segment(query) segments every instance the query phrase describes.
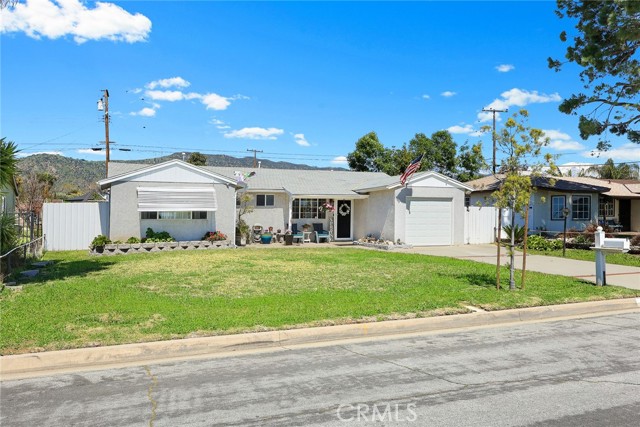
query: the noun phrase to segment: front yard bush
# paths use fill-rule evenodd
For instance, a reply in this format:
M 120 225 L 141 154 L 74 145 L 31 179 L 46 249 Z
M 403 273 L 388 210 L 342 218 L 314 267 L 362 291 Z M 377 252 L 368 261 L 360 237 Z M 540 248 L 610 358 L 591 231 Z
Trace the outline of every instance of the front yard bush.
M 533 235 L 528 237 L 527 242 L 527 246 L 529 249 L 541 251 L 550 251 L 560 249 L 562 248 L 562 241 L 555 239 L 547 239 L 541 236 L 537 235 Z

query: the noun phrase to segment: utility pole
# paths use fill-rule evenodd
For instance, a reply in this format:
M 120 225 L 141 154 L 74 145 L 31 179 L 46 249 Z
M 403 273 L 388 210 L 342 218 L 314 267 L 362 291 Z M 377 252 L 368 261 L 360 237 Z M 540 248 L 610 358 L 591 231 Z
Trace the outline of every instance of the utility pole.
M 482 112 L 491 112 L 493 117 L 493 131 L 492 135 L 493 149 L 493 153 L 492 172 L 495 176 L 496 172 L 496 133 L 495 135 L 496 129 L 496 113 L 503 112 L 508 112 L 508 109 L 501 110 L 490 108 L 484 109 L 483 107 Z
M 262 153 L 263 151 L 264 150 L 248 149 L 247 150 L 248 152 L 252 152 L 254 153 L 254 157 L 253 168 L 256 168 L 257 166 L 257 158 L 256 154 L 259 152 Z
M 109 114 L 109 93 L 107 89 L 104 89 L 102 98 L 98 102 L 98 111 L 104 111 L 104 118 L 103 118 L 105 125 L 105 135 L 106 157 L 105 161 L 106 167 L 106 175 L 108 178 L 108 166 L 110 159 L 109 123 L 110 119 Z

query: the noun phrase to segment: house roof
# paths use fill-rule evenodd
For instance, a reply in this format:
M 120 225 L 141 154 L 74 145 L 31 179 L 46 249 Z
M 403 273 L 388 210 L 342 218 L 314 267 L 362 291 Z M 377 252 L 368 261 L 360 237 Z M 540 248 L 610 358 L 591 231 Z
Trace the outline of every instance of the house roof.
M 220 180 L 229 184 L 237 185 L 236 181 L 232 178 L 227 177 L 203 167 L 199 167 L 180 160 L 176 159 L 161 163 L 149 165 L 147 164 L 135 164 L 109 163 L 109 175 L 106 179 L 98 181 L 100 188 L 107 188 L 113 183 L 131 178 L 144 172 L 159 170 L 174 165 L 179 165 L 183 167 L 209 175 L 213 178 Z M 115 166 L 116 165 L 127 165 L 125 166 Z
M 388 176 L 382 177 L 376 180 L 367 181 L 367 186 L 356 190 L 360 192 L 365 192 L 388 189 L 393 189 L 401 187 L 400 176 Z M 412 175 L 408 182 L 409 183 L 419 181 L 430 177 L 434 177 L 441 181 L 451 184 L 454 187 L 464 190 L 473 190 L 473 188 L 454 179 L 434 171 L 425 171 Z
M 383 173 L 343 171 L 274 169 L 263 168 L 257 169 L 250 168 L 204 166 L 198 168 L 224 177 L 237 183 L 234 173 L 238 171 L 245 173 L 256 171 L 255 175 L 248 179 L 248 188 L 254 191 L 283 191 L 295 196 L 358 197 L 363 196 L 355 190 L 368 186 L 372 182 L 394 179 Z M 125 178 L 135 172 L 149 167 L 151 165 L 127 163 L 109 163 L 109 179 L 100 182 L 111 181 Z
M 554 177 L 541 176 L 536 177 L 532 177 L 532 182 L 535 187 L 560 191 L 575 192 L 594 192 L 607 194 L 611 187 L 600 180 L 588 178 Z M 494 191 L 499 189 L 501 181 L 506 176 L 501 174 L 491 175 L 467 182 L 466 184 L 472 187 L 476 191 Z
M 564 177 L 561 179 L 569 181 L 576 182 L 585 184 L 603 186 L 607 188 L 607 191 L 603 192 L 604 195 L 616 198 L 640 198 L 640 181 L 636 180 L 614 180 L 583 177 Z

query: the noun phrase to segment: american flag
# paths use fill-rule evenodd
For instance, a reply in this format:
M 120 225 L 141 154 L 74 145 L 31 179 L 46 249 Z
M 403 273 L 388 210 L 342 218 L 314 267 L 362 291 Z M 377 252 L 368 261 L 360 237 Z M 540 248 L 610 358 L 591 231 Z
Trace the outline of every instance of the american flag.
M 420 168 L 422 159 L 424 155 L 425 154 L 422 154 L 412 161 L 406 169 L 404 173 L 401 175 L 400 180 L 401 185 L 405 185 L 406 181 Z

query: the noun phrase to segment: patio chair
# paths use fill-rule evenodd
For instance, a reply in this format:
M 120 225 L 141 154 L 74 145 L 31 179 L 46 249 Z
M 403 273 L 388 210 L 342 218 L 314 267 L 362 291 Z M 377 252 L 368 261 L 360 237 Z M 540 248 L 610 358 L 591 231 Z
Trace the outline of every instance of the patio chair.
M 291 229 L 294 241 L 296 240 L 299 242 L 297 243 L 302 243 L 304 239 L 304 234 L 298 230 L 297 225 L 298 224 L 294 223 L 292 224 L 291 225 Z
M 313 223 L 314 235 L 314 239 L 316 243 L 320 243 L 323 239 L 327 242 L 331 241 L 330 240 L 330 236 L 329 232 L 323 229 L 323 224 L 321 223 Z

